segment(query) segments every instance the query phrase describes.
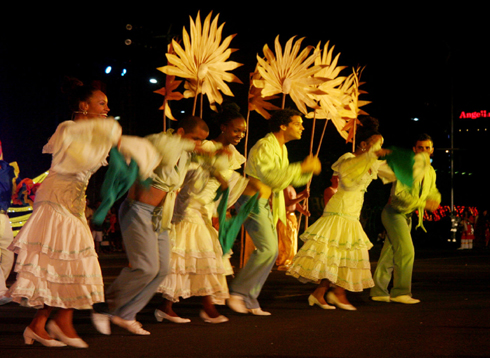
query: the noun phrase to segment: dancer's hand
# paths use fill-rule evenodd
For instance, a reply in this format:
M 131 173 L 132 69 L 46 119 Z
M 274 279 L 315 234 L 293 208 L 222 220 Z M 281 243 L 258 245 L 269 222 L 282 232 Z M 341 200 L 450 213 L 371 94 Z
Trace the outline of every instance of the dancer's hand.
M 434 200 L 427 200 L 425 206 L 425 210 L 432 212 L 436 210 L 439 206 L 439 202 Z
M 213 176 L 217 179 L 220 184 L 221 188 L 223 191 L 227 189 L 228 187 L 228 182 L 223 178 L 219 172 L 215 171 L 213 174 Z
M 392 153 L 392 150 L 388 149 L 386 149 L 382 148 L 373 153 L 379 158 L 385 157 L 387 155 Z
M 305 158 L 301 164 L 302 172 L 307 173 L 313 173 L 314 175 L 318 175 L 321 171 L 321 163 L 317 156 L 309 155 L 309 156 Z

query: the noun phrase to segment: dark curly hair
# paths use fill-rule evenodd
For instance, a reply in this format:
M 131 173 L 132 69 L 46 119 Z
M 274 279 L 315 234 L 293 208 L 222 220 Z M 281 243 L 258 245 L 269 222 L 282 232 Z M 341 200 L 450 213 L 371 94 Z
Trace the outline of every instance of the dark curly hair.
M 286 109 L 278 110 L 273 113 L 271 117 L 268 121 L 269 123 L 269 127 L 271 132 L 276 133 L 280 131 L 280 126 L 282 125 L 286 125 L 286 126 L 292 121 L 292 117 L 295 116 L 300 116 L 301 118 L 301 114 L 299 111 L 292 109 L 288 108 Z
M 85 84 L 80 80 L 76 78 L 72 77 L 65 76 L 61 88 L 61 92 L 67 96 L 69 109 L 72 111 L 78 111 L 80 102 L 88 101 L 97 90 L 103 91 L 102 87 L 103 87 L 102 83 L 95 81 L 88 84 Z
M 240 107 L 236 104 L 231 102 L 227 102 L 218 107 L 218 112 L 213 119 L 213 120 L 218 126 L 223 125 L 227 125 L 233 120 L 238 118 L 245 119 L 240 112 Z

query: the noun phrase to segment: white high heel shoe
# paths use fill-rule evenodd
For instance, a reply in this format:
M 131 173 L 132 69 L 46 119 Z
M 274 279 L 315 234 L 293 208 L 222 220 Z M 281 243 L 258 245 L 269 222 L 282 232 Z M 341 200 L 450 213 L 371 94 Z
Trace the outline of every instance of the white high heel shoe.
M 65 335 L 56 323 L 55 321 L 51 320 L 50 320 L 47 325 L 47 330 L 49 334 L 55 338 L 59 339 L 59 340 L 67 345 L 78 348 L 88 348 L 88 344 L 80 338 L 70 338 Z
M 357 310 L 353 305 L 349 304 L 345 304 L 340 302 L 337 297 L 333 292 L 328 292 L 327 295 L 327 302 L 336 306 L 341 309 L 346 310 L 353 311 Z
M 157 308 L 154 312 L 155 317 L 158 322 L 162 322 L 164 318 L 165 319 L 168 320 L 174 323 L 187 323 L 191 322 L 191 320 L 187 318 L 183 318 L 176 316 L 178 317 L 171 316 L 162 311 L 158 309 Z
M 316 297 L 312 295 L 311 294 L 308 298 L 308 302 L 310 306 L 314 306 L 315 304 L 322 308 L 323 309 L 337 309 L 335 308 L 337 307 L 326 304 L 324 304 L 320 303 Z
M 26 327 L 23 334 L 24 340 L 26 345 L 31 345 L 36 341 L 47 347 L 62 347 L 66 346 L 66 344 L 62 342 L 58 341 L 54 339 L 46 339 L 42 338 L 35 333 L 28 327 Z
M 203 310 L 200 311 L 200 316 L 203 321 L 209 323 L 215 324 L 222 323 L 230 321 L 229 320 L 228 318 L 222 315 L 220 315 L 217 317 L 213 318 L 209 317 L 207 313 Z

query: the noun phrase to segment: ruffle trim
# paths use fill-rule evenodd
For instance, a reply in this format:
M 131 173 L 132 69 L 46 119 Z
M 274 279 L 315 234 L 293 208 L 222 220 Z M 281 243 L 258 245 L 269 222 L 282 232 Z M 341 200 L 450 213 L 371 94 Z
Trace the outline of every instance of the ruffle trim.
M 356 250 L 365 249 L 369 250 L 373 246 L 363 229 L 359 221 L 350 219 L 343 216 L 335 215 L 331 215 L 327 216 L 323 216 L 308 228 L 300 237 L 302 241 L 307 242 L 312 240 L 318 242 L 319 244 L 337 248 L 340 250 Z
M 41 308 L 45 305 L 53 307 L 80 309 L 89 309 L 95 303 L 104 301 L 104 288 L 103 284 L 65 284 L 55 283 L 43 280 L 27 272 L 18 273 L 17 280 L 10 289 L 8 294 L 12 297 L 15 302 L 27 307 Z
M 170 237 L 172 244 L 172 254 L 171 263 L 175 259 L 183 259 L 192 261 L 198 259 L 215 260 L 221 262 L 223 254 L 221 246 L 218 237 L 218 233 L 215 228 L 210 225 L 196 224 L 195 222 L 183 221 L 174 225 L 170 233 Z
M 164 280 L 157 290 L 164 298 L 173 302 L 178 302 L 180 297 L 184 299 L 194 296 L 212 296 L 215 303 L 219 304 L 227 298 L 229 297 L 229 293 L 226 279 L 224 275 L 201 275 L 189 274 L 181 275 L 171 274 L 166 276 Z
M 372 278 L 369 256 L 367 248 L 358 248 L 354 250 L 344 250 L 326 243 L 313 240 L 308 240 L 299 251 L 295 257 L 287 274 L 295 277 L 302 282 L 308 282 L 319 283 L 322 279 L 326 279 L 333 283 L 350 291 L 359 292 L 374 285 Z
M 42 253 L 25 251 L 21 251 L 18 256 L 14 269 L 18 274 L 28 273 L 34 276 L 38 280 L 48 281 L 52 283 L 67 284 L 94 284 L 98 285 L 103 284 L 103 280 L 99 262 L 96 257 L 89 257 L 77 260 L 53 260 L 48 256 Z
M 226 271 L 225 271 L 222 258 L 216 259 L 202 259 L 188 258 L 184 259 L 179 256 L 173 255 L 171 262 L 171 274 L 182 275 L 190 274 L 199 275 L 225 275 Z
M 355 292 L 359 292 L 367 288 L 374 287 L 374 283 L 370 269 L 354 269 L 346 267 L 315 265 L 307 261 L 305 262 L 295 262 L 286 274 L 297 278 L 300 282 L 307 283 L 312 283 L 319 284 L 321 280 L 326 279 L 332 283 L 349 291 Z

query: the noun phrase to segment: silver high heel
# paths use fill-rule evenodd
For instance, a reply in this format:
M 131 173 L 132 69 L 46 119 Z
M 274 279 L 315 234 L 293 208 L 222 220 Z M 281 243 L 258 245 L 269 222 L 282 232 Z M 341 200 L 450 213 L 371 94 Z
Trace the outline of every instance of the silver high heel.
M 23 334 L 24 340 L 26 345 L 31 345 L 36 341 L 47 347 L 62 347 L 66 346 L 66 344 L 62 342 L 58 341 L 54 339 L 46 339 L 42 338 L 35 333 L 28 327 L 26 327 Z
M 155 317 L 158 322 L 162 322 L 164 318 L 165 319 L 168 320 L 174 323 L 187 323 L 191 322 L 191 320 L 187 318 L 183 318 L 176 316 L 178 317 L 171 316 L 160 310 L 156 309 L 154 313 Z
M 315 296 L 311 295 L 308 298 L 308 302 L 310 306 L 314 306 L 315 304 L 322 308 L 323 309 L 337 309 L 335 308 L 337 307 L 326 304 L 321 304 Z
M 59 339 L 61 341 L 67 345 L 78 348 L 88 348 L 88 344 L 80 338 L 70 338 L 65 335 L 56 323 L 55 321 L 51 320 L 50 320 L 47 325 L 47 329 L 49 334 L 55 338 Z

